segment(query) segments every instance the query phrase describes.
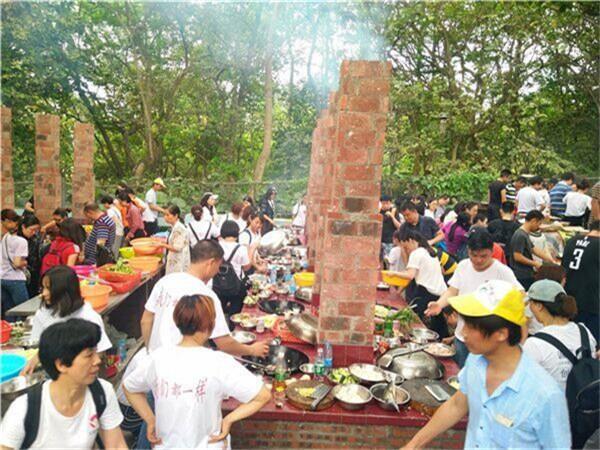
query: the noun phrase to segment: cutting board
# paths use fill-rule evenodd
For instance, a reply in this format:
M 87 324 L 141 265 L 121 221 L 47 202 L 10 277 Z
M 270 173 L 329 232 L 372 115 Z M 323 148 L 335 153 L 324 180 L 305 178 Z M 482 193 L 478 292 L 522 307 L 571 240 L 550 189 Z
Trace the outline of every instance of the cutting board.
M 300 380 L 288 386 L 285 392 L 288 402 L 294 407 L 305 410 L 310 410 L 310 406 L 315 399 L 311 397 L 303 397 L 298 391 L 299 388 L 315 388 L 319 385 L 325 383 L 314 380 Z M 331 389 L 328 394 L 319 404 L 316 410 L 318 411 L 326 409 L 332 406 L 335 400 L 335 399 Z
M 425 388 L 426 385 L 438 385 L 450 395 L 454 394 L 457 391 L 444 381 L 419 378 L 419 379 L 406 380 L 401 386 L 409 392 L 411 396 L 411 400 L 410 404 L 411 408 L 428 416 L 432 416 L 435 412 L 443 403 L 436 400 Z

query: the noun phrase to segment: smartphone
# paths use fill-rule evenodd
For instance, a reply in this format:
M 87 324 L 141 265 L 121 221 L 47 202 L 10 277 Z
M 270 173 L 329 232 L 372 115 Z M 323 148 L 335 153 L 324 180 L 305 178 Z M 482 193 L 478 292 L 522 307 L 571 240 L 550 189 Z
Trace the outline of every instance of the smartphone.
M 425 388 L 437 401 L 442 402 L 447 401 L 451 397 L 441 386 L 437 385 L 429 384 L 431 385 L 426 385 Z

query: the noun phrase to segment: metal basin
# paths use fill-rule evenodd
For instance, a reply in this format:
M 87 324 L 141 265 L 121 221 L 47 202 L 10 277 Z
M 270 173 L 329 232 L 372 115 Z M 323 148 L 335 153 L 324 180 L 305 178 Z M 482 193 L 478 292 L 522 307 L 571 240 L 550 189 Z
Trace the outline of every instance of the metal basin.
M 301 287 L 296 290 L 295 294 L 295 298 L 304 302 L 310 303 L 312 299 L 312 288 L 310 287 Z
M 231 335 L 235 340 L 242 344 L 250 344 L 256 341 L 256 335 L 253 333 L 246 331 L 235 331 L 231 333 Z
M 406 348 L 400 347 L 387 352 L 379 358 L 377 364 L 381 367 L 385 367 L 392 357 L 392 361 L 387 370 L 399 374 L 406 380 L 418 378 L 422 378 L 439 379 L 443 377 L 444 373 L 444 366 L 435 358 L 422 351 L 401 355 L 401 353 L 406 351 Z M 395 356 L 397 354 L 401 356 Z
M 43 372 L 37 372 L 32 374 L 23 376 L 19 376 L 0 384 L 0 393 L 2 397 L 2 401 L 9 403 L 32 388 L 46 379 L 46 374 Z
M 380 407 L 385 410 L 396 411 L 393 404 L 383 399 L 384 390 L 388 387 L 387 383 L 379 383 L 374 385 L 369 389 L 373 397 Z M 402 406 L 408 404 L 411 398 L 409 392 L 402 388 L 396 386 L 395 389 L 396 398 L 396 402 L 398 406 Z
M 283 230 L 279 229 L 275 229 L 266 233 L 266 234 L 261 237 L 258 247 L 259 254 L 264 256 L 275 255 L 281 251 L 287 244 L 287 233 Z
M 297 302 L 284 300 L 259 300 L 258 305 L 261 310 L 268 314 L 276 314 L 280 316 L 285 316 L 286 311 L 295 312 L 304 312 L 305 306 Z
M 333 389 L 333 393 L 337 401 L 339 401 L 342 407 L 349 410 L 358 410 L 364 408 L 364 406 L 370 402 L 372 398 L 371 392 L 364 386 L 357 384 L 338 384 Z
M 318 322 L 316 317 L 308 313 L 303 313 L 301 314 L 296 314 L 291 316 L 286 322 L 287 327 L 294 336 L 303 341 L 314 345 L 317 341 L 317 334 Z

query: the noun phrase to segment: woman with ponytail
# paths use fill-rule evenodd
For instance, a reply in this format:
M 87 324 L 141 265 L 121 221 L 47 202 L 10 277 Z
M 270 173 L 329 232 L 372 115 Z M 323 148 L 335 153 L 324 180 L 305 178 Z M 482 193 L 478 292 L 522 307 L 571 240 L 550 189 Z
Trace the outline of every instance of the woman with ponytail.
M 537 337 L 540 332 L 549 335 L 562 343 L 570 352 L 579 357 L 578 350 L 582 347 L 581 334 L 578 325 L 583 327 L 587 335 L 593 354 L 596 347 L 596 341 L 589 330 L 582 324 L 576 324 L 571 320 L 577 316 L 577 307 L 574 297 L 567 295 L 560 283 L 546 279 L 534 282 L 529 289 L 527 294 L 531 311 L 535 317 L 543 326 L 540 331 L 526 340 L 523 349 L 528 355 L 542 366 L 557 382 L 565 390 L 567 378 L 572 368 L 571 362 L 553 345 Z

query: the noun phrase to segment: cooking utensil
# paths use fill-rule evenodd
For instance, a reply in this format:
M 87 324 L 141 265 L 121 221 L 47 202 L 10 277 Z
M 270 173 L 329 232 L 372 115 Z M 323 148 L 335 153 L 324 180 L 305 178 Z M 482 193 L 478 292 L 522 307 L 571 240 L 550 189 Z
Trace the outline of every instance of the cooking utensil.
M 425 386 L 425 388 L 436 400 L 440 402 L 444 402 L 450 399 L 451 395 L 439 385 L 433 384 L 429 384 Z
M 372 400 L 372 395 L 369 389 L 359 384 L 338 384 L 333 389 L 333 394 L 343 408 L 350 410 L 359 410 Z M 348 400 L 352 397 L 352 401 Z
M 369 385 L 382 382 L 386 380 L 386 375 L 382 369 L 374 365 L 370 364 L 358 363 L 354 363 L 349 366 L 349 370 L 351 374 L 355 377 L 360 380 L 361 383 Z
M 460 383 L 457 376 L 452 376 L 447 379 L 447 383 L 450 387 L 456 391 L 457 390 L 459 390 L 460 384 Z
M 316 317 L 308 313 L 303 313 L 301 314 L 293 315 L 288 319 L 284 321 L 292 334 L 303 341 L 315 345 L 317 342 L 317 334 L 318 322 Z
M 388 386 L 384 383 L 380 383 L 373 385 L 370 389 L 371 394 L 381 408 L 387 410 L 396 410 L 393 404 L 385 399 L 383 395 L 383 391 Z M 394 399 L 399 409 L 402 406 L 406 405 L 411 401 L 411 397 L 408 391 L 400 387 L 395 387 L 394 392 L 395 396 Z
M 393 383 L 387 383 L 387 385 L 383 393 L 383 399 L 386 401 L 391 403 L 396 411 L 399 412 L 399 407 L 395 399 L 396 395 L 395 387 Z
M 246 358 L 234 356 L 234 358 L 238 361 L 243 364 L 250 365 L 257 368 L 264 370 L 266 372 L 274 372 L 275 368 L 275 364 L 265 364 L 247 359 Z
M 275 229 L 266 233 L 262 236 L 258 245 L 258 250 L 260 255 L 263 256 L 275 255 L 281 251 L 287 244 L 287 233 L 283 230 L 279 229 Z
M 426 328 L 412 328 L 410 332 L 411 337 L 411 341 L 420 344 L 424 344 L 431 341 L 435 341 L 439 339 L 439 335 L 435 332 Z
M 258 305 L 260 309 L 268 314 L 276 314 L 280 316 L 284 316 L 286 311 L 292 312 L 295 310 L 299 310 L 299 312 L 303 312 L 305 309 L 304 305 L 294 301 L 282 300 L 259 300 Z
M 312 411 L 316 410 L 318 406 L 321 402 L 329 393 L 332 389 L 334 387 L 324 384 L 320 384 L 316 389 L 312 396 L 315 399 L 310 406 L 310 408 Z
M 443 385 L 442 388 L 453 394 L 452 388 L 442 381 L 421 378 L 417 379 L 407 380 L 402 386 L 402 388 L 409 392 L 411 398 L 410 403 L 410 408 L 425 415 L 432 416 L 443 403 L 436 400 L 424 387 L 428 385 L 435 384 Z
M 441 343 L 430 343 L 424 347 L 424 351 L 428 354 L 434 357 L 441 358 L 451 358 L 456 354 L 456 350 L 451 346 Z M 437 348 L 445 353 L 441 353 L 440 351 L 435 352 Z
M 295 294 L 295 298 L 302 301 L 310 303 L 312 299 L 312 288 L 310 287 L 301 287 L 296 290 Z
M 270 345 L 268 355 L 265 357 L 243 356 L 244 360 L 249 363 L 257 363 L 263 366 L 268 366 L 265 368 L 260 368 L 268 375 L 272 375 L 275 369 L 275 365 L 277 361 L 277 356 L 280 349 L 284 349 L 284 357 L 289 374 L 298 372 L 301 365 L 309 362 L 308 356 L 301 351 L 280 345 Z
M 256 335 L 250 332 L 244 331 L 235 331 L 231 333 L 231 335 L 235 340 L 242 344 L 250 344 L 256 341 Z
M 424 345 L 420 345 L 412 343 L 409 343 L 403 347 L 397 348 L 393 351 L 389 351 L 386 353 L 379 359 L 378 366 L 385 369 L 389 369 L 395 357 L 405 355 L 419 351 L 422 351 L 425 347 Z
M 386 365 L 391 357 L 392 362 L 387 366 L 388 370 L 401 375 L 407 380 L 419 378 L 441 379 L 444 373 L 444 366 L 435 358 L 422 351 L 415 351 L 408 353 L 401 348 L 391 350 L 378 359 L 377 365 L 381 367 Z
M 315 399 L 315 394 L 319 386 L 325 386 L 324 382 L 313 380 L 300 380 L 293 383 L 286 388 L 285 393 L 288 403 L 293 406 L 305 410 L 311 410 L 311 407 Z M 330 389 L 321 401 L 320 400 L 315 409 L 320 411 L 331 407 L 335 401 L 334 395 Z M 302 391 L 307 391 L 308 390 L 314 391 L 308 397 L 305 393 L 301 394 Z

